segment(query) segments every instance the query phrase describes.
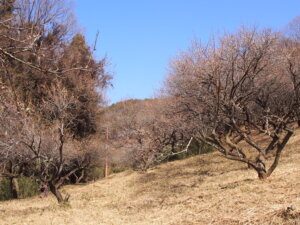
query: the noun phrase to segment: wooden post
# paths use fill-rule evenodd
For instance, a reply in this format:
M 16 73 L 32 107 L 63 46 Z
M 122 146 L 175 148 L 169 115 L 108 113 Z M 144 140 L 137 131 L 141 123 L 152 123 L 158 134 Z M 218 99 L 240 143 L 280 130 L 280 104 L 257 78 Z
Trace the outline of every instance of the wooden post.
M 106 131 L 106 141 L 107 141 L 105 149 L 105 164 L 104 173 L 104 177 L 107 177 L 108 175 L 108 149 L 109 133 L 109 129 L 107 126 Z

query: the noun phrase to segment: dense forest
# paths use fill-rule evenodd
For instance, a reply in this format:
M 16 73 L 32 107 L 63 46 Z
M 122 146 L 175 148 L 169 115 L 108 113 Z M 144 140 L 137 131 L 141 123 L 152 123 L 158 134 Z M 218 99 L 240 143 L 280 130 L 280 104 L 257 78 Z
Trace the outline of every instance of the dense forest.
M 76 21 L 72 13 L 63 0 L 5 0 L 0 2 L 0 163 L 1 186 L 7 181 L 12 198 L 21 198 L 19 180 L 30 179 L 26 185 L 30 188 L 37 188 L 29 182 L 49 188 L 59 202 L 67 202 L 70 196 L 61 194 L 60 187 L 66 184 L 92 181 L 99 177 L 100 167 L 131 168 L 143 171 L 160 163 L 215 150 L 227 159 L 241 162 L 257 172 L 259 179 L 267 179 L 279 165 L 282 152 L 300 123 L 300 45 L 299 18 L 294 20 L 281 32 L 270 29 L 242 27 L 233 33 L 226 33 L 204 44 L 199 41 L 194 41 L 187 50 L 182 52 L 170 62 L 170 71 L 157 98 L 142 100 L 127 100 L 108 106 L 104 94 L 107 87 L 111 85 L 112 76 L 108 71 L 106 58 L 97 61 L 93 53 L 95 46 L 89 47 L 84 36 L 78 31 Z

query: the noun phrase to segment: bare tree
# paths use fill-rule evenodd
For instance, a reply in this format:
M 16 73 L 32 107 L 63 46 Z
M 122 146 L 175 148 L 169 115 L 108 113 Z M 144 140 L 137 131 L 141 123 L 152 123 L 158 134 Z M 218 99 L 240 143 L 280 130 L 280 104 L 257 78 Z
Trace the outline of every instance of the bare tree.
M 132 166 L 137 169 L 146 170 L 152 165 L 160 162 L 170 156 L 177 154 L 176 150 L 182 147 L 182 144 L 188 142 L 187 137 L 184 137 L 183 128 L 177 123 L 171 123 L 176 117 L 173 113 L 167 114 L 166 109 L 170 101 L 166 99 L 153 99 L 149 100 L 129 100 L 118 103 L 106 109 L 102 118 L 105 122 L 101 125 L 109 126 L 111 131 L 110 138 L 110 146 L 116 149 L 121 149 L 124 154 L 123 157 L 130 161 Z
M 292 97 L 294 102 L 294 114 L 295 118 L 294 119 L 298 122 L 298 126 L 300 126 L 300 112 L 299 108 L 300 100 L 300 43 L 294 41 L 290 39 L 283 39 L 282 42 L 282 48 L 281 48 L 285 62 L 283 68 L 285 71 L 290 77 L 291 83 L 292 81 L 292 85 L 290 88 L 293 93 Z
M 63 197 L 58 189 L 70 178 L 70 176 L 90 165 L 92 157 L 92 153 L 87 147 L 83 148 L 77 141 L 72 138 L 72 133 L 70 129 L 76 117 L 76 113 L 74 114 L 78 102 L 70 92 L 59 83 L 58 83 L 49 90 L 49 94 L 47 100 L 44 101 L 45 112 L 52 124 L 42 123 L 40 120 L 38 123 L 34 122 L 26 121 L 27 125 L 26 129 L 27 133 L 23 137 L 22 143 L 30 150 L 34 158 L 34 168 L 31 168 L 43 183 L 47 183 L 51 192 L 53 193 L 59 202 L 68 201 L 69 195 Z
M 177 102 L 174 112 L 180 114 L 190 127 L 187 131 L 197 139 L 212 146 L 220 152 L 224 157 L 245 163 L 256 170 L 260 179 L 264 179 L 270 176 L 277 166 L 283 150 L 293 133 L 290 123 L 293 119 L 293 115 L 296 104 L 291 89 L 292 83 L 288 74 L 283 68 L 285 64 L 280 49 L 280 37 L 269 30 L 262 30 L 241 28 L 236 34 L 226 34 L 217 43 L 213 41 L 205 46 L 195 42 L 187 53 L 183 53 L 171 65 L 173 70 L 168 78 L 166 88 L 170 98 Z M 257 136 L 266 136 L 269 140 L 268 144 L 260 144 L 257 140 Z M 268 169 L 266 159 L 270 159 L 274 154 L 273 160 Z
M 290 22 L 288 24 L 283 30 L 283 33 L 285 36 L 293 41 L 299 42 L 300 40 L 300 16 L 298 16 L 295 18 Z
M 5 96 L 5 92 L 2 92 L 0 103 L 0 121 L 1 125 L 0 132 L 0 176 L 8 178 L 10 182 L 10 187 L 13 198 L 18 198 L 19 195 L 18 178 L 21 174 L 29 176 L 33 174 L 27 170 L 29 164 L 34 161 L 34 157 L 30 154 L 29 150 L 24 149 L 22 145 L 23 134 L 26 133 L 24 121 L 24 114 L 20 113 L 13 102 L 9 100 L 9 96 Z
M 0 2 L 0 104 L 1 110 L 0 119 L 3 125 L 0 129 L 0 157 L 1 175 L 9 177 L 14 179 L 24 172 L 37 175 L 42 181 L 47 183 L 51 191 L 57 198 L 59 202 L 66 200 L 57 189 L 66 182 L 72 174 L 79 173 L 78 181 L 82 179 L 83 172 L 91 163 L 95 150 L 78 143 L 88 141 L 88 137 L 96 131 L 96 119 L 100 105 L 103 101 L 102 90 L 108 85 L 110 77 L 105 70 L 105 60 L 96 61 L 93 56 L 82 35 L 78 34 L 73 38 L 73 32 L 76 28 L 72 14 L 65 1 L 57 0 L 8 0 Z

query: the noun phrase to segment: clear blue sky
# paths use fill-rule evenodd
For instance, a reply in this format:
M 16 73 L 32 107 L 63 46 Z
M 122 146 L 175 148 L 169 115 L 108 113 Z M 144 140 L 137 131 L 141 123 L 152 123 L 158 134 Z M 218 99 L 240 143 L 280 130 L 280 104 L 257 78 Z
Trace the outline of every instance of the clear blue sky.
M 206 42 L 213 32 L 233 31 L 242 24 L 281 29 L 295 17 L 300 15 L 300 0 L 183 0 L 75 0 L 75 11 L 79 25 L 83 27 L 84 32 L 90 45 L 94 40 L 98 29 L 100 33 L 96 54 L 98 58 L 107 55 L 111 64 L 109 69 L 114 72 L 113 88 L 108 91 L 108 97 L 111 103 L 130 98 L 148 98 L 153 96 L 155 90 L 160 88 L 167 73 L 169 60 L 181 50 L 185 50 L 193 39 L 198 38 Z

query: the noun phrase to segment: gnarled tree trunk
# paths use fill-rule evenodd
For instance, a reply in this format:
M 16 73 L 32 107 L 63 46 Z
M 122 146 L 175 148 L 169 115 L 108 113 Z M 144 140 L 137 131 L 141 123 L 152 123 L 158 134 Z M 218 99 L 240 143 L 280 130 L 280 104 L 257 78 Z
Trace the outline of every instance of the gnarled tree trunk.
M 258 178 L 261 180 L 263 180 L 267 179 L 268 175 L 269 176 L 267 172 L 260 170 L 256 170 L 258 174 Z
M 259 179 L 263 180 L 267 178 L 271 175 L 278 165 L 281 155 L 282 151 L 288 142 L 289 140 L 292 136 L 294 132 L 292 131 L 294 130 L 287 129 L 287 132 L 284 137 L 282 141 L 283 142 L 277 143 L 277 147 L 275 156 L 274 160 L 272 164 L 267 171 L 258 166 L 258 167 L 254 169 L 257 171 Z M 268 153 L 270 153 L 269 151 Z
M 63 202 L 64 200 L 64 199 L 62 195 L 58 189 L 58 187 L 51 182 L 48 183 L 50 191 L 53 193 L 59 203 Z

